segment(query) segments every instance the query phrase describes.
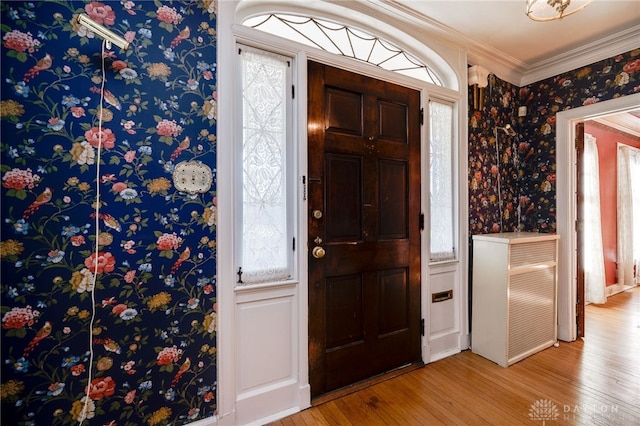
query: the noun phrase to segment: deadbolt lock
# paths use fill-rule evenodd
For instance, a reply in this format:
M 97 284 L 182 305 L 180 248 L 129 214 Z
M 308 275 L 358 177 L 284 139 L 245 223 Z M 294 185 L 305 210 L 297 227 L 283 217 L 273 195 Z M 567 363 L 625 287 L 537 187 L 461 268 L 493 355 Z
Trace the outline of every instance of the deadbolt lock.
M 313 210 L 312 214 L 315 219 L 320 219 L 323 215 L 322 211 L 315 209 L 317 210 Z

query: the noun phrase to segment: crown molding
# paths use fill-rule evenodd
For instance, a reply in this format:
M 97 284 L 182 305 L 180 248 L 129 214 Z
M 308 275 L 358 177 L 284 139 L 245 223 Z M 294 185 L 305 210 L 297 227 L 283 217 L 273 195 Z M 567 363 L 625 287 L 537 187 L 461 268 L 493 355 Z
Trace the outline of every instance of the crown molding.
M 575 69 L 591 64 L 640 47 L 640 25 L 619 32 L 542 61 L 531 63 L 525 63 L 474 39 L 400 3 L 395 0 L 368 0 L 369 5 L 395 15 L 401 19 L 422 27 L 422 31 L 430 33 L 441 40 L 467 51 L 468 65 L 479 65 L 487 69 L 501 79 L 517 86 L 521 87 L 556 76 Z
M 384 15 L 383 21 L 398 27 L 402 27 L 417 40 L 429 39 L 461 50 L 466 53 L 467 65 L 480 65 L 499 78 L 518 87 L 526 86 L 612 57 L 640 47 L 640 24 L 630 28 L 547 59 L 532 63 L 522 62 L 505 53 L 478 41 L 442 23 L 395 0 L 368 0 L 346 3 L 342 0 L 306 0 L 276 0 L 268 3 L 272 6 L 279 3 L 286 4 L 289 11 L 297 5 L 304 5 L 307 9 L 311 7 L 320 7 L 327 13 L 327 5 L 347 7 L 352 10 L 374 18 Z M 263 2 L 245 2 L 255 8 Z
M 640 119 L 630 114 L 621 113 L 617 115 L 600 117 L 592 120 L 592 124 L 597 127 L 601 126 L 606 129 L 616 131 L 626 137 L 634 137 L 640 140 Z
M 412 24 L 419 28 L 424 39 L 425 33 L 429 37 L 434 37 L 442 42 L 463 50 L 467 53 L 467 61 L 469 65 L 480 65 L 499 78 L 518 86 L 528 65 L 508 55 L 474 39 L 426 15 L 408 7 L 394 0 L 368 0 L 371 7 L 385 11 L 387 15 L 392 14 L 404 21 Z
M 636 26 L 585 45 L 549 59 L 532 65 L 527 72 L 523 74 L 520 84 L 521 87 L 585 66 L 592 64 L 597 62 L 635 49 L 640 48 L 640 24 Z
M 489 70 L 489 72 L 501 79 L 516 86 L 520 87 L 522 78 L 527 67 L 525 63 L 519 61 L 514 58 L 488 46 L 480 46 L 478 42 L 475 46 L 467 47 L 467 57 L 470 65 L 479 65 Z
M 467 47 L 469 63 L 473 65 L 481 65 L 501 79 L 519 87 L 523 87 L 612 57 L 635 49 L 640 48 L 640 24 L 633 27 L 558 55 L 551 58 L 528 65 L 509 56 L 500 51 L 475 43 Z

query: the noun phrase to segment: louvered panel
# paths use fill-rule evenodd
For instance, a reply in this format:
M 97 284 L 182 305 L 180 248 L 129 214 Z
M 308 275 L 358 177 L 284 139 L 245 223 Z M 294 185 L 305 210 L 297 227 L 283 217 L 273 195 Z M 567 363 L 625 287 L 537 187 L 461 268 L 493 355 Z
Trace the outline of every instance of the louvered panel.
M 556 240 L 549 240 L 545 241 L 533 242 L 518 244 L 513 244 L 511 247 L 510 260 L 510 267 L 513 268 L 541 263 L 552 262 L 556 260 L 556 249 L 557 245 Z
M 481 235 L 474 236 L 472 319 L 472 351 L 506 367 L 556 343 L 557 335 L 557 303 L 556 299 L 557 279 L 557 249 L 558 235 L 518 232 Z
M 509 296 L 508 331 L 509 335 L 508 348 L 508 359 L 510 360 L 546 344 L 551 345 L 556 340 L 556 333 L 555 267 L 540 269 L 529 272 L 512 276 L 509 288 Z

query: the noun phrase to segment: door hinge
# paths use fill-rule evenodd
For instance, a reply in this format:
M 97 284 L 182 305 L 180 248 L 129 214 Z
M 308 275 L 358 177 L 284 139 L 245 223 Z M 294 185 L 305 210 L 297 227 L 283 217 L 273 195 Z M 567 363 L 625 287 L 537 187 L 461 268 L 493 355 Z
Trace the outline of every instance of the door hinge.
M 424 123 L 424 108 L 420 108 L 420 113 L 419 111 L 420 117 L 420 124 L 423 125 Z
M 419 216 L 419 230 L 424 230 L 425 222 L 425 218 L 424 213 L 420 213 Z
M 295 237 L 293 237 L 292 248 L 293 251 L 295 251 L 296 245 L 296 241 Z
M 425 334 L 425 321 L 423 317 L 421 320 L 421 335 L 424 336 Z
M 306 179 L 306 176 L 302 176 L 303 194 L 303 201 L 306 201 L 307 197 Z
M 295 87 L 296 86 L 292 85 L 292 99 L 295 99 Z

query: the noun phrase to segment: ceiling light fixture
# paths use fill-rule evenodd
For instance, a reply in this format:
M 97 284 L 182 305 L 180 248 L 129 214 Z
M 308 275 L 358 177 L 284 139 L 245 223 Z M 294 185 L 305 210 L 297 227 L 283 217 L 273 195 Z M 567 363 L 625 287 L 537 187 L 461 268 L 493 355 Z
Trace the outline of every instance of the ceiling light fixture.
M 581 10 L 593 1 L 591 0 L 526 0 L 526 13 L 529 18 L 535 21 L 550 21 L 560 19 L 573 14 Z
M 83 13 L 78 15 L 77 19 L 77 23 L 85 27 L 91 31 L 96 35 L 105 40 L 107 44 L 107 49 L 111 49 L 111 43 L 115 44 L 122 49 L 126 51 L 129 47 L 129 43 L 123 38 L 107 28 L 91 19 L 88 15 Z

